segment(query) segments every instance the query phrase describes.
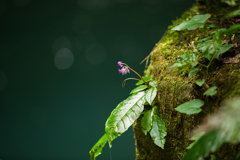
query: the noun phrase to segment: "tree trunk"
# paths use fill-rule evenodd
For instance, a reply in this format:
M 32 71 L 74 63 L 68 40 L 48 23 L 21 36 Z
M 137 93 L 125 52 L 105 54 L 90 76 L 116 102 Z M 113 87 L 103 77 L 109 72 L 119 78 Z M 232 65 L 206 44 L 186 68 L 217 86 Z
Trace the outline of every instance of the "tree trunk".
M 163 150 L 154 144 L 149 134 L 145 136 L 141 129 L 141 120 L 142 116 L 135 122 L 133 126 L 136 148 L 136 160 L 177 160 L 182 159 L 187 150 L 186 147 L 193 141 L 190 141 L 191 131 L 201 123 L 206 115 L 203 111 L 197 114 L 189 115 L 177 112 L 174 108 L 183 103 L 195 99 L 199 99 L 206 101 L 206 97 L 202 95 L 209 87 L 216 86 L 218 87 L 217 94 L 209 98 L 209 108 L 206 102 L 202 108 L 202 110 L 213 113 L 217 111 L 223 99 L 233 97 L 240 94 L 240 66 L 239 61 L 235 56 L 240 54 L 240 34 L 239 30 L 234 33 L 236 35 L 226 35 L 225 37 L 229 44 L 235 44 L 232 48 L 219 57 L 219 59 L 215 59 L 209 69 L 207 82 L 205 86 L 200 87 L 195 84 L 196 79 L 202 79 L 205 75 L 206 70 L 202 69 L 199 73 L 192 78 L 188 78 L 188 72 L 181 72 L 168 68 L 175 63 L 177 58 L 185 52 L 191 53 L 194 49 L 194 45 L 193 42 L 211 35 L 209 33 L 217 29 L 206 28 L 211 24 L 215 24 L 223 28 L 227 28 L 234 24 L 240 23 L 240 17 L 228 18 L 224 18 L 225 14 L 238 9 L 239 6 L 232 7 L 220 1 L 214 0 L 201 0 L 191 8 L 183 14 L 181 18 L 173 22 L 173 26 L 169 26 L 165 35 L 158 43 L 151 53 L 151 61 L 148 67 L 145 71 L 145 76 L 151 76 L 154 81 L 157 81 L 158 87 L 158 96 L 155 104 L 159 109 L 160 116 L 166 124 L 167 130 L 166 142 Z M 176 31 L 170 31 L 170 29 L 184 21 L 189 19 L 195 15 L 200 14 L 207 14 L 205 13 L 211 14 L 211 18 L 207 22 L 204 28 L 190 31 L 186 30 L 178 32 Z M 224 144 L 214 155 L 220 160 L 228 159 L 229 160 L 234 159 L 240 150 L 239 145 Z M 202 57 L 200 61 L 203 65 L 208 63 L 207 59 Z M 145 110 L 150 109 L 146 105 Z

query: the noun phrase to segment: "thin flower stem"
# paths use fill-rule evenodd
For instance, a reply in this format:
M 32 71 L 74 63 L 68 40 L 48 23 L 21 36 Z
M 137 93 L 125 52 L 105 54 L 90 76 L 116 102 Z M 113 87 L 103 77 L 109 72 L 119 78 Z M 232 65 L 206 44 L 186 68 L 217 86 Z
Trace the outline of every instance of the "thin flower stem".
M 141 78 L 141 79 L 145 84 L 146 85 L 147 85 L 149 89 L 150 87 L 149 86 L 139 74 L 134 70 L 128 66 L 126 66 Z
M 124 87 L 126 83 L 127 80 L 132 79 L 140 81 L 139 80 L 141 79 L 133 78 L 129 78 L 125 79 L 122 83 L 122 87 Z

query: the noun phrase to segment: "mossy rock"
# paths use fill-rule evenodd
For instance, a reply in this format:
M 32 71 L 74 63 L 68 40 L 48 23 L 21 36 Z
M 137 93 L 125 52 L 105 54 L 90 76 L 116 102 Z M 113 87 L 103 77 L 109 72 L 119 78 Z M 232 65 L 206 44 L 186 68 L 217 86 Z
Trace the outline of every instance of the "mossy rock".
M 177 58 L 185 52 L 192 52 L 196 53 L 201 57 L 200 62 L 207 65 L 209 62 L 199 51 L 195 50 L 194 42 L 200 39 L 207 37 L 210 33 L 216 29 L 209 27 L 212 24 L 218 25 L 222 28 L 227 28 L 232 25 L 240 23 L 240 18 L 225 18 L 224 15 L 230 11 L 235 9 L 240 6 L 230 7 L 226 4 L 214 0 L 210 1 L 200 1 L 182 15 L 182 17 L 173 22 L 173 25 L 168 27 L 168 30 L 164 36 L 156 45 L 151 53 L 151 58 L 149 66 L 145 71 L 145 76 L 151 76 L 154 81 L 157 81 L 158 87 L 158 95 L 156 104 L 159 109 L 160 115 L 166 124 L 167 130 L 166 142 L 163 150 L 154 144 L 149 134 L 146 137 L 141 130 L 141 117 L 134 123 L 133 127 L 136 146 L 136 160 L 167 160 L 165 159 L 176 160 L 182 159 L 187 150 L 187 146 L 193 141 L 190 141 L 191 131 L 201 123 L 206 115 L 203 111 L 198 114 L 188 115 L 177 112 L 174 108 L 183 103 L 195 99 L 200 99 L 206 102 L 202 109 L 206 112 L 216 112 L 224 99 L 234 97 L 240 95 L 240 64 L 237 60 L 237 55 L 240 55 L 240 30 L 236 30 L 230 34 L 224 35 L 224 39 L 228 41 L 229 44 L 234 44 L 234 47 L 220 56 L 219 58 L 214 60 L 208 71 L 207 85 L 200 87 L 195 83 L 197 79 L 201 79 L 205 77 L 206 69 L 202 67 L 200 72 L 191 78 L 188 78 L 188 73 L 190 68 L 178 71 L 169 67 L 176 62 Z M 203 28 L 190 31 L 186 30 L 178 32 L 176 31 L 171 31 L 170 29 L 184 21 L 191 19 L 194 16 L 198 14 L 205 14 L 207 13 L 211 14 L 211 18 L 207 22 Z M 230 160 L 235 158 L 240 150 L 240 146 L 238 145 L 225 144 L 214 154 L 218 159 L 225 160 Z M 205 96 L 202 95 L 208 88 L 213 86 L 217 86 L 217 94 L 208 98 L 208 104 Z M 215 8 L 211 5 L 208 3 L 216 4 Z M 148 106 L 144 107 L 147 111 Z M 231 59 L 236 60 L 231 62 Z

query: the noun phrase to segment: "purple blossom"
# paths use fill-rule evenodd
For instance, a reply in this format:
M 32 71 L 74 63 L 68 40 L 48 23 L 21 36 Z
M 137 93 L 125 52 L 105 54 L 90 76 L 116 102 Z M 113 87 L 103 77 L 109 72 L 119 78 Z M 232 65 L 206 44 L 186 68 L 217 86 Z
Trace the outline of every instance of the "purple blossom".
M 120 74 L 124 75 L 124 72 L 123 74 L 122 69 L 120 70 L 121 69 L 118 70 Z
M 117 63 L 119 67 L 122 67 L 123 66 L 121 61 L 120 61 Z

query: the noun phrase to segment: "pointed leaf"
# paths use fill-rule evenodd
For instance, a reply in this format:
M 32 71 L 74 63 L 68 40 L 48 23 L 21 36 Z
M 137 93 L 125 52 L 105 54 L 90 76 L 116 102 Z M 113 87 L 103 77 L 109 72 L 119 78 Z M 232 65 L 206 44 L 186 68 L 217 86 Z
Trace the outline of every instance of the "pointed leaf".
M 132 90 L 130 93 L 131 94 L 139 92 L 149 87 L 146 86 L 148 85 L 142 85 L 140 86 L 139 86 Z
M 218 87 L 214 86 L 208 89 L 208 90 L 203 93 L 203 95 L 212 96 L 216 94 L 217 92 L 217 88 Z
M 201 132 L 197 134 L 193 136 L 192 136 L 190 140 L 196 140 L 188 146 L 187 149 L 191 149 L 194 144 L 198 142 L 197 141 L 205 134 L 205 132 Z
M 116 138 L 126 131 L 134 122 L 140 115 L 144 108 L 145 98 L 145 92 L 143 91 L 132 95 L 125 100 L 123 101 L 114 109 L 109 117 L 106 122 L 105 127 L 105 131 L 108 136 L 108 140 L 111 147 L 111 142 Z
M 149 82 L 151 79 L 151 77 L 149 76 L 144 78 L 143 78 L 145 82 Z M 141 79 L 140 81 L 137 82 L 136 85 L 140 85 L 144 83 Z
M 193 67 L 197 65 L 198 64 L 197 59 L 198 61 L 198 55 L 194 53 L 190 53 L 186 52 L 178 58 L 176 63 L 171 66 L 170 68 L 174 68 L 175 67 L 181 69 L 187 67 L 188 65 L 192 65 Z
M 149 85 L 153 87 L 157 87 L 157 82 L 155 81 L 153 82 L 149 82 Z
M 205 81 L 205 79 L 198 79 L 197 81 L 196 79 L 196 84 L 201 87 L 204 83 Z
M 90 160 L 95 160 L 97 156 L 98 156 L 102 153 L 102 149 L 105 145 L 107 141 L 107 136 L 105 133 L 93 147 L 89 153 L 90 155 Z
M 189 115 L 191 114 L 195 114 L 201 112 L 201 108 L 199 107 L 202 107 L 204 105 L 204 101 L 198 99 L 194 99 L 194 100 L 184 103 L 180 105 L 176 108 L 174 109 L 180 112 L 181 113 L 185 113 Z
M 142 118 L 141 123 L 141 127 L 144 134 L 147 135 L 147 132 L 150 131 L 151 127 L 152 129 L 152 122 L 153 110 L 147 110 L 149 111 L 145 112 L 143 117 Z
M 215 56 L 216 59 L 218 59 L 219 55 L 226 52 L 227 51 L 232 47 L 235 45 L 231 44 L 227 45 L 229 44 L 223 44 L 225 45 L 222 45 L 216 53 Z
M 147 102 L 151 105 L 153 100 L 155 99 L 157 92 L 157 88 L 155 87 L 153 87 L 149 89 L 146 91 L 146 98 Z
M 183 159 L 184 160 L 200 160 L 208 156 L 211 152 L 215 152 L 224 142 L 225 140 L 225 136 L 221 133 L 217 131 L 213 131 L 208 133 L 199 139 L 195 145 L 189 150 L 188 151 L 185 155 Z
M 166 126 L 165 128 L 165 123 L 159 116 L 155 115 L 154 114 L 153 119 L 152 128 L 150 132 L 150 134 L 155 144 L 163 149 L 164 149 L 164 146 L 166 139 L 163 138 L 167 135 Z
M 232 31 L 240 28 L 240 24 L 236 24 L 231 26 L 230 27 L 228 30 L 228 31 Z M 240 15 L 240 11 L 239 9 L 239 13 Z
M 190 71 L 188 76 L 189 78 L 195 75 L 196 73 L 200 71 L 200 69 L 198 68 L 196 68 Z
M 175 30 L 179 31 L 187 29 L 189 30 L 193 30 L 199 28 L 203 28 L 206 21 L 206 20 L 210 18 L 211 16 L 210 14 L 206 14 L 204 15 L 196 15 L 189 20 L 190 21 L 185 21 L 171 29 L 171 30 Z

